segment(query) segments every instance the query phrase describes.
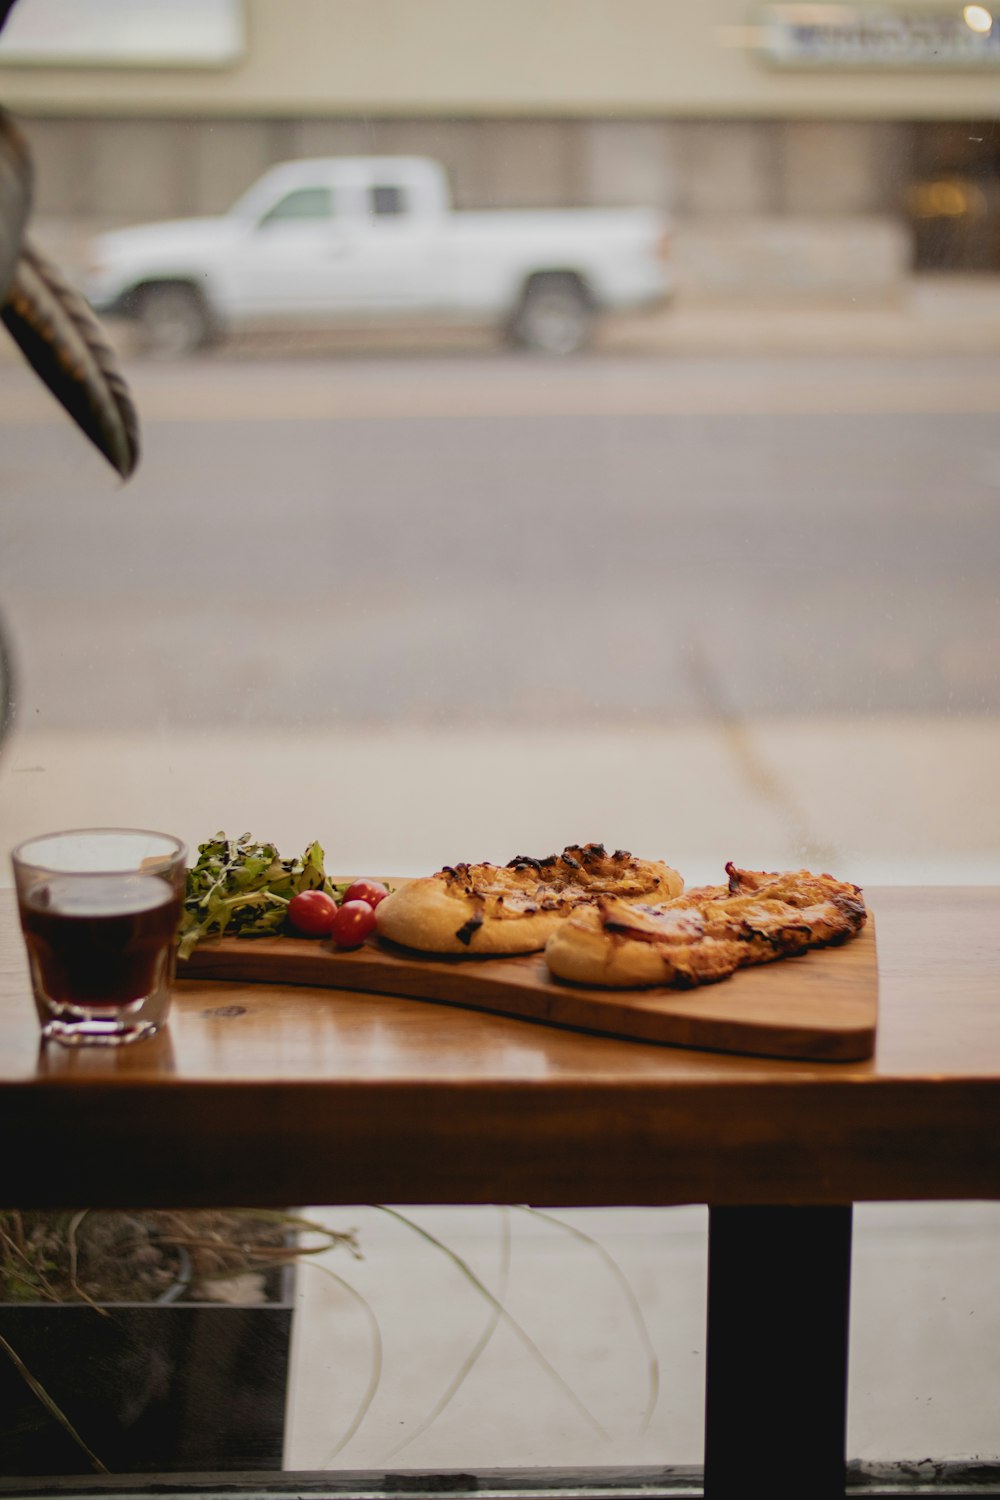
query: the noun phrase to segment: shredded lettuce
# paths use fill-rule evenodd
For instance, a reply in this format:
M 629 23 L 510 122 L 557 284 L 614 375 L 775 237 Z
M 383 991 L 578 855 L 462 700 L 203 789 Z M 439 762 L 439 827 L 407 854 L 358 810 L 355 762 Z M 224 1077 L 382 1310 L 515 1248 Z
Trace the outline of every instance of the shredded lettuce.
M 318 842 L 311 843 L 299 859 L 281 859 L 274 844 L 256 842 L 249 833 L 232 840 L 221 832 L 199 847 L 198 862 L 187 871 L 185 897 L 178 939 L 178 957 L 185 960 L 201 940 L 226 934 L 247 937 L 273 935 L 284 931 L 287 906 L 292 897 L 304 890 L 321 889 L 338 900 L 347 886 L 332 884 L 324 869 L 324 851 Z

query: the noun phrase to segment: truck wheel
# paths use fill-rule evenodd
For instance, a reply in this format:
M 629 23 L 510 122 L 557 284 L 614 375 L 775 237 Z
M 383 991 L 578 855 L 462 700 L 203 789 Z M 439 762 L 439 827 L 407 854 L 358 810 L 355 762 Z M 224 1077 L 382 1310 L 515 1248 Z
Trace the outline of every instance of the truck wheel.
M 511 329 L 515 343 L 524 347 L 548 354 L 567 355 L 582 349 L 589 340 L 594 322 L 595 310 L 586 289 L 577 277 L 568 273 L 544 273 L 533 277 L 528 283 Z
M 158 358 L 173 358 L 192 353 L 205 347 L 213 341 L 214 330 L 204 301 L 195 288 L 181 283 L 163 283 L 146 286 L 138 293 L 136 315 L 141 347 L 145 353 Z

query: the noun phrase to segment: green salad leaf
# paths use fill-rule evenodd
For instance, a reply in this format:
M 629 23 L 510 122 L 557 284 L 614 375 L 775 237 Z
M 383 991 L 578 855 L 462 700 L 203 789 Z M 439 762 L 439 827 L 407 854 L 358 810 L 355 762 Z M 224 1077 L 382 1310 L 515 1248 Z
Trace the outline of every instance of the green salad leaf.
M 300 858 L 282 860 L 274 844 L 256 842 L 249 833 L 232 840 L 221 832 L 199 847 L 197 863 L 187 871 L 185 896 L 178 938 L 178 957 L 185 960 L 201 940 L 226 934 L 247 937 L 274 935 L 284 931 L 286 910 L 291 898 L 304 890 L 321 889 L 336 899 L 347 886 L 332 884 L 324 869 L 324 851 L 318 842 L 311 843 Z

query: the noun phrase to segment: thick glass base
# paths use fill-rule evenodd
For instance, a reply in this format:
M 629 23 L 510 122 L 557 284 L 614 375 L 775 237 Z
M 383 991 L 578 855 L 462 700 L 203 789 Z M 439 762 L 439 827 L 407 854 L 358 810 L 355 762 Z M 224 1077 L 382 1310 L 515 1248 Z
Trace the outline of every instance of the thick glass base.
M 65 1046 L 122 1046 L 155 1034 L 166 1020 L 170 997 L 168 992 L 142 997 L 126 1006 L 82 1007 L 35 996 L 43 1038 L 55 1041 Z

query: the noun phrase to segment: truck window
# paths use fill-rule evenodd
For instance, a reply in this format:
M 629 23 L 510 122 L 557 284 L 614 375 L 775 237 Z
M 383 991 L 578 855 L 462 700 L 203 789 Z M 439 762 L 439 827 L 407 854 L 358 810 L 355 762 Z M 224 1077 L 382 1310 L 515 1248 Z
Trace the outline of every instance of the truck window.
M 333 217 L 334 210 L 332 189 L 326 187 L 308 187 L 294 190 L 280 199 L 260 220 L 261 225 L 285 221 L 319 220 Z
M 407 208 L 405 189 L 397 185 L 374 185 L 370 191 L 370 213 L 376 216 L 394 216 L 404 214 Z

